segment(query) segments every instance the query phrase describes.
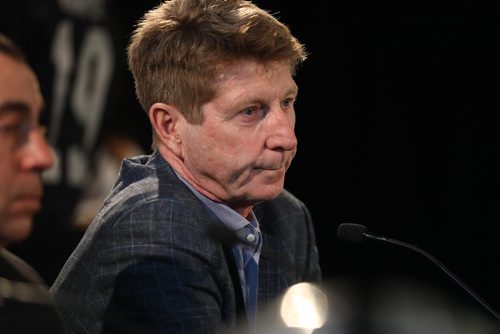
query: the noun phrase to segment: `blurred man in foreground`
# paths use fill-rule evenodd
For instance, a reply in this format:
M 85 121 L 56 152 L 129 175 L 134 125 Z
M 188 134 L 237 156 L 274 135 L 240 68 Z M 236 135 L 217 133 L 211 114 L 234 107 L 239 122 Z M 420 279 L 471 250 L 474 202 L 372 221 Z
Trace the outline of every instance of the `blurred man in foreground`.
M 27 63 L 21 51 L 5 36 L 0 33 L 0 327 L 1 333 L 61 333 L 58 315 L 53 307 L 47 288 L 39 276 L 29 265 L 6 249 L 10 244 L 23 240 L 29 236 L 32 230 L 33 217 L 40 208 L 42 189 L 41 172 L 53 166 L 53 155 L 44 135 L 44 130 L 38 122 L 43 108 L 43 101 L 36 76 Z

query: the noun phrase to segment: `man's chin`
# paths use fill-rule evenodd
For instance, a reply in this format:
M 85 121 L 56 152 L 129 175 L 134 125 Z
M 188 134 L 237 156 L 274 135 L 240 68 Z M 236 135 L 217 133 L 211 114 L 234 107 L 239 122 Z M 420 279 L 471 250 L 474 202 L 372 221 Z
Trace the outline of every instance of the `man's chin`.
M 15 217 L 13 217 L 5 222 L 2 222 L 0 228 L 0 238 L 5 241 L 9 244 L 15 243 L 23 241 L 29 237 L 32 232 L 33 226 L 33 219 L 31 215 L 18 215 Z
M 268 185 L 270 184 L 262 185 L 259 190 L 258 188 L 255 193 L 255 197 L 256 201 L 260 202 L 269 201 L 274 199 L 280 195 L 283 191 L 283 183 L 278 183 L 280 184 L 276 184 Z

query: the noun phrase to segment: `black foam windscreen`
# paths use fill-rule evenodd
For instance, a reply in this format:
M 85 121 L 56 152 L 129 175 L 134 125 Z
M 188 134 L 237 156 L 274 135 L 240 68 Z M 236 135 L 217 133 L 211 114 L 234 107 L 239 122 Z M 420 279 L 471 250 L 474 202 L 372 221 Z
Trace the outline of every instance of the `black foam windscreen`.
M 337 235 L 340 239 L 352 242 L 362 243 L 365 242 L 365 233 L 367 229 L 365 226 L 359 224 L 349 223 L 343 223 L 338 226 Z

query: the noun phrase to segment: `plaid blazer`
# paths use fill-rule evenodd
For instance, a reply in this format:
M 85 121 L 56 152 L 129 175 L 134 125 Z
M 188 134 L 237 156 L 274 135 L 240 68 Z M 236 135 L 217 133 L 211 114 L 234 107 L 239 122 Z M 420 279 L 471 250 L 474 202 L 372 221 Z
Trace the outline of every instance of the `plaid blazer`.
M 124 160 L 117 180 L 110 194 L 79 244 L 62 269 L 51 289 L 68 333 L 220 333 L 244 330 L 244 304 L 236 266 L 229 250 L 233 238 L 196 197 L 177 177 L 171 168 L 157 151 L 152 154 Z M 257 322 L 265 326 L 275 321 L 273 302 L 291 285 L 302 281 L 319 282 L 321 276 L 313 226 L 306 206 L 285 190 L 277 199 L 255 206 L 254 211 L 260 223 L 263 241 L 260 263 Z

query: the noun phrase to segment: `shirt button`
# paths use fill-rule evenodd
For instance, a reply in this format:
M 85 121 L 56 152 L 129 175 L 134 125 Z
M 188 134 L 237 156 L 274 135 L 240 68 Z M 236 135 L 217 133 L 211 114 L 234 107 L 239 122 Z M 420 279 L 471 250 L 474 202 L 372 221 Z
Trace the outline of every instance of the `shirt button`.
M 249 234 L 246 236 L 246 240 L 250 242 L 254 242 L 256 238 L 254 234 Z

